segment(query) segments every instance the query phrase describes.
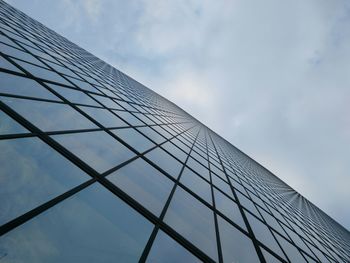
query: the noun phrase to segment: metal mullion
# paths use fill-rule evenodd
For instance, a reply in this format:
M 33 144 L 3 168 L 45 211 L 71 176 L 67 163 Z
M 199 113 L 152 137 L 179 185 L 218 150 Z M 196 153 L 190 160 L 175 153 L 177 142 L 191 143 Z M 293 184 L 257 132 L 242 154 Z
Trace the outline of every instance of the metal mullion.
M 210 183 L 211 193 L 213 204 L 213 209 L 214 222 L 215 230 L 217 245 L 218 258 L 220 263 L 224 262 L 223 261 L 223 256 L 221 242 L 219 229 L 217 213 L 215 198 L 214 191 L 213 183 L 212 178 L 212 173 L 210 167 L 209 157 L 208 150 L 207 138 L 207 134 L 206 131 L 204 135 L 205 139 L 206 155 L 207 155 L 206 158 L 205 158 L 208 164 L 209 175 Z
M 159 170 L 163 173 L 167 175 L 167 177 L 171 178 L 171 176 L 165 171 L 161 168 L 155 163 L 148 159 L 144 158 L 144 155 L 153 150 L 159 147 L 163 144 L 172 139 L 172 138 L 169 139 L 159 144 L 157 144 L 151 148 L 141 153 L 139 153 L 135 148 L 134 152 L 135 150 L 137 152 L 136 156 L 131 159 L 136 159 L 139 157 L 141 158 L 152 165 L 154 167 Z M 122 165 L 118 165 L 108 170 L 101 174 L 102 177 L 104 177 L 119 169 L 121 166 Z M 180 135 L 179 134 L 173 137 L 174 138 Z M 196 126 L 192 126 L 194 127 L 188 128 L 191 129 Z M 174 158 L 176 158 L 172 156 L 173 155 L 170 155 Z M 182 164 L 181 160 L 180 163 Z M 185 130 L 184 132 L 186 132 Z M 123 164 L 122 166 L 124 166 Z
M 160 222 L 163 222 L 166 212 L 174 195 L 175 191 L 177 187 L 182 174 L 185 167 L 185 165 L 189 157 L 191 151 L 195 143 L 195 140 L 192 145 L 191 149 L 184 163 L 178 176 L 175 180 L 174 185 L 167 200 L 159 217 L 159 221 L 158 222 L 155 226 L 149 239 L 147 243 L 139 260 L 140 263 L 145 262 L 150 251 L 157 234 L 159 229 L 161 228 Z M 192 249 L 185 246 L 187 249 L 197 256 L 203 260 L 208 262 L 208 258 L 205 254 L 201 253 L 197 253 L 201 251 L 200 250 L 192 251 L 190 250 Z M 197 136 L 198 136 L 200 129 L 197 134 Z M 205 255 L 206 257 L 203 256 Z
M 258 256 L 261 262 L 265 263 L 266 261 L 259 247 L 257 240 L 245 214 L 235 191 L 235 190 L 230 182 L 224 166 L 222 163 L 222 161 L 220 155 L 219 155 L 213 140 L 210 134 L 208 134 L 209 138 L 210 138 L 214 148 L 217 156 L 218 156 L 220 163 L 223 169 L 223 171 L 229 183 L 229 185 L 234 196 L 237 201 L 235 202 L 237 203 L 243 219 L 246 225 L 247 229 L 257 253 Z

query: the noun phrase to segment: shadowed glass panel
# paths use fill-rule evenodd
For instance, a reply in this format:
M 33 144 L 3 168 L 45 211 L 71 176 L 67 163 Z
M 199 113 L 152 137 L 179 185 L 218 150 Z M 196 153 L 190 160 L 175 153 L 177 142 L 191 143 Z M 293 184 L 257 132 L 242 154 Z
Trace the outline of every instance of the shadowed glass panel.
M 7 262 L 26 262 L 30 263 L 43 262 L 59 263 L 66 262 L 84 263 L 89 262 L 137 262 L 152 231 L 153 225 L 142 216 L 113 194 L 100 185 L 95 184 L 50 209 L 5 235 L 0 238 L 0 249 L 4 255 L 1 259 Z

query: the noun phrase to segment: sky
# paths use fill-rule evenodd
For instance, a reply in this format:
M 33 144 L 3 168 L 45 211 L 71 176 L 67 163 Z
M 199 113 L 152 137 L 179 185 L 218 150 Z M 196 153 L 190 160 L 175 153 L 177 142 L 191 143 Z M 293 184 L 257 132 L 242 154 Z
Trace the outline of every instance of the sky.
M 272 0 L 259 1 L 247 0 L 157 0 L 122 1 L 118 0 L 25 0 L 7 0 L 11 4 L 148 87 L 172 101 L 222 136 L 268 169 L 348 229 L 350 228 L 350 72 L 350 2 L 346 0 L 292 0 L 288 1 Z

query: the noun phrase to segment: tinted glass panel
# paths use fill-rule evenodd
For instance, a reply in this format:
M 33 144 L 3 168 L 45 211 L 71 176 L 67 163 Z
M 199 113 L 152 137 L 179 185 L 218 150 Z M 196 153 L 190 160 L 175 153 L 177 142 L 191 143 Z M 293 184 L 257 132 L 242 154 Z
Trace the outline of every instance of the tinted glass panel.
M 165 138 L 163 137 L 159 134 L 150 128 L 148 127 L 142 127 L 137 129 L 139 130 L 153 141 L 158 144 L 165 141 Z
M 185 153 L 173 144 L 170 142 L 168 142 L 160 146 L 166 150 L 171 153 L 180 160 L 180 161 L 185 162 L 186 158 L 187 158 L 187 154 Z
M 202 198 L 210 204 L 212 204 L 211 188 L 209 184 L 203 179 L 189 169 L 185 168 L 181 176 L 181 177 L 180 181 L 191 190 Z
M 211 210 L 180 187 L 178 187 L 173 197 L 165 217 L 164 221 L 192 243 L 213 259 L 217 261 L 217 255 L 216 238 L 214 224 L 214 216 L 212 210 Z
M 23 99 L 11 98 L 0 97 L 0 99 L 40 129 L 46 131 L 71 130 L 77 129 L 81 129 L 98 128 L 95 125 L 78 112 L 68 105 L 59 103 L 54 103 L 41 101 L 27 100 Z
M 67 99 L 69 101 L 73 103 L 81 104 L 85 104 L 95 106 L 99 106 L 98 103 L 91 98 L 83 92 L 74 89 L 66 88 L 58 85 L 50 84 L 46 84 L 48 85 L 61 95 Z
M 0 135 L 7 134 L 23 133 L 28 132 L 27 130 L 6 114 L 2 111 L 0 109 Z
M 214 188 L 214 193 L 216 209 L 218 210 L 226 216 L 235 223 L 237 224 L 241 227 L 246 230 L 246 227 L 244 222 L 240 211 L 237 204 L 219 191 L 215 189 Z
M 108 176 L 107 178 L 140 203 L 155 214 L 159 216 L 163 208 L 173 186 L 173 182 L 160 172 L 141 158 L 139 158 Z
M 178 263 L 182 262 L 187 263 L 201 262 L 201 261 L 170 237 L 162 231 L 159 231 L 148 256 L 146 262 L 153 263 L 165 263 L 163 262 L 172 263 Z
M 182 164 L 163 150 L 159 148 L 156 148 L 150 152 L 145 155 L 146 157 L 152 161 L 161 168 L 173 177 L 177 178 L 179 174 L 182 167 Z
M 209 181 L 210 179 L 209 174 L 209 170 L 196 161 L 192 158 L 189 158 L 187 164 L 185 165 L 187 165 L 202 176 L 203 177 Z
M 287 241 L 283 238 L 276 234 L 276 236 L 280 244 L 291 262 L 301 262 L 299 263 L 306 262 L 306 261 L 302 256 L 296 247 Z
M 221 242 L 223 257 L 224 262 L 238 262 L 247 263 L 260 262 L 255 249 L 253 245 L 252 240 L 235 228 L 225 220 L 220 217 L 218 217 L 219 230 Z
M 90 132 L 75 134 L 71 134 L 59 135 L 53 136 L 53 138 L 97 171 L 101 173 L 129 159 L 134 155 L 131 151 L 121 144 L 110 135 L 101 131 L 96 132 Z
M 254 233 L 255 237 L 268 247 L 273 251 L 283 258 L 285 258 L 283 253 L 274 238 L 267 226 L 253 216 L 248 213 L 246 213 L 249 223 Z
M 126 128 L 128 129 L 123 129 L 113 130 L 112 132 L 115 134 L 128 144 L 140 152 L 143 152 L 155 146 L 152 142 L 140 133 L 134 129 L 132 128 Z
M 118 111 L 114 110 L 115 114 L 119 116 L 126 121 L 131 125 L 133 126 L 137 126 L 144 125 L 144 123 L 139 120 L 130 113 L 125 111 Z
M 57 263 L 68 262 L 84 263 L 89 262 L 137 262 L 153 228 L 152 224 L 117 197 L 99 185 L 93 185 L 74 196 L 59 204 L 0 238 L 0 250 L 7 254 L 2 259 L 8 262 L 53 262 Z
M 123 127 L 128 126 L 126 123 L 116 116 L 107 110 L 106 109 L 80 106 L 79 108 L 101 124 L 106 127 Z
M 22 214 L 51 199 L 90 178 L 81 170 L 40 140 L 36 138 L 21 138 L 23 139 L 0 140 L 0 200 L 0 225 Z
M 14 75 L 11 75 L 6 73 L 0 72 L 0 92 L 9 94 L 41 98 L 55 100 L 60 100 L 57 97 L 42 86 L 37 82 L 31 79 Z
M 3 68 L 14 71 L 19 72 L 20 72 L 20 70 L 12 64 L 2 57 L 0 55 L 0 67 Z

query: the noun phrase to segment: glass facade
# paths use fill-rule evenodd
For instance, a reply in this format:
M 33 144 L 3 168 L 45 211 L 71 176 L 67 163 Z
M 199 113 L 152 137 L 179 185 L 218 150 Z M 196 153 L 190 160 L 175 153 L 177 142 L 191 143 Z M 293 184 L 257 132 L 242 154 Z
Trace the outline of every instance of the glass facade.
M 51 30 L 0 0 L 0 239 L 0 262 L 350 262 L 350 235 L 348 231 L 274 175 L 174 104 Z

